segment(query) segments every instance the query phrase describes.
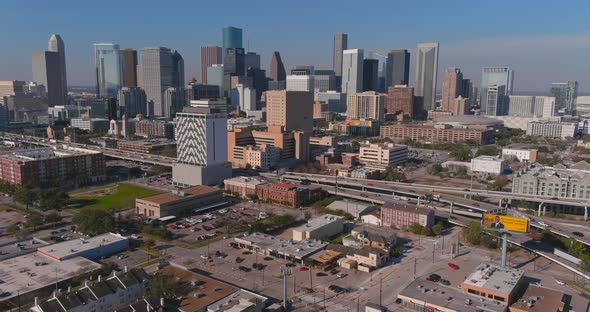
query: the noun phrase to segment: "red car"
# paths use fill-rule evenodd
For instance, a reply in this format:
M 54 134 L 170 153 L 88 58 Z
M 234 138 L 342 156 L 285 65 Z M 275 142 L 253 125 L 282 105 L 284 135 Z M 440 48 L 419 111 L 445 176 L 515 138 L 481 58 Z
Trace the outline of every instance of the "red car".
M 373 184 L 371 183 L 367 183 L 368 186 L 373 186 Z
M 299 267 L 298 270 L 301 271 L 307 271 L 310 269 L 308 267 L 302 266 L 303 267 Z
M 456 265 L 452 263 L 448 263 L 448 265 L 451 269 L 456 270 L 460 268 Z

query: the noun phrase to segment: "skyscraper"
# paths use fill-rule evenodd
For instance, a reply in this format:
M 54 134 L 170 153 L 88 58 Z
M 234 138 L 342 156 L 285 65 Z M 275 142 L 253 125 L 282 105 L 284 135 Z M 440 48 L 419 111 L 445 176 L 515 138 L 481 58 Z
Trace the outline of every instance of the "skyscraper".
M 388 114 L 401 114 L 410 118 L 415 118 L 414 99 L 414 88 L 406 85 L 397 85 L 389 88 L 388 87 L 388 91 L 385 105 L 385 109 Z
M 183 111 L 176 114 L 176 123 L 177 157 L 173 167 L 173 183 L 183 186 L 200 185 L 213 185 L 221 183 L 225 179 L 231 177 L 231 167 L 226 166 L 228 153 L 227 124 L 227 115 L 218 113 L 213 110 L 205 108 L 185 107 Z
M 127 117 L 134 118 L 137 114 L 148 115 L 147 106 L 146 95 L 144 90 L 138 87 L 122 87 L 118 94 L 119 107 L 122 115 L 126 113 Z
M 184 85 L 183 76 L 184 71 L 182 57 L 176 51 L 163 47 L 148 47 L 141 50 L 143 86 L 148 102 L 153 102 L 153 111 L 148 112 L 148 114 L 158 116 L 165 116 L 165 111 L 163 99 L 164 91 L 170 87 L 179 88 Z
M 550 91 L 551 95 L 556 98 L 556 109 L 567 114 L 575 115 L 576 111 L 576 107 L 575 104 L 577 96 L 578 88 L 578 81 L 568 81 L 563 83 L 552 83 Z
M 314 89 L 318 89 L 319 92 L 325 92 L 329 90 L 336 90 L 335 75 L 334 70 L 315 70 L 314 85 Z
M 378 85 L 379 63 L 377 59 L 363 59 L 363 91 L 378 91 Z
M 233 48 L 243 48 L 242 39 L 242 29 L 231 26 L 227 26 L 223 28 L 223 53 L 225 53 L 226 49 Z
M 61 72 L 61 67 L 60 54 L 56 52 L 42 51 L 35 51 L 32 55 L 32 60 L 33 80 L 38 83 L 44 86 L 47 94 L 48 106 L 57 106 L 66 104 L 66 99 L 63 93 L 64 87 Z
M 138 62 L 137 51 L 133 49 L 127 48 L 122 50 L 122 73 L 123 79 L 122 77 L 123 82 L 122 83 L 123 87 L 137 87 L 137 68 Z
M 274 51 L 272 57 L 270 67 L 270 78 L 274 81 L 285 81 L 286 79 L 286 72 L 279 52 L 278 51 Z
M 164 114 L 163 116 L 169 119 L 172 119 L 176 117 L 176 113 L 181 112 L 186 105 L 186 93 L 184 88 L 179 88 L 171 87 L 164 90 Z
M 99 43 L 95 44 L 94 43 L 95 57 L 96 91 L 97 97 L 116 97 L 120 88 L 122 87 L 122 67 L 121 52 L 118 44 L 108 43 Z
M 244 48 L 228 48 L 225 50 L 224 69 L 226 74 L 238 76 L 244 76 L 245 72 L 244 69 L 245 59 Z
M 244 56 L 244 70 L 247 71 L 249 67 L 250 68 L 260 68 L 261 64 L 260 59 L 261 61 L 260 55 L 255 53 L 256 52 L 247 52 Z
M 348 43 L 348 35 L 343 33 L 336 33 L 334 37 L 333 60 L 333 69 L 335 73 L 336 77 L 336 83 L 339 90 L 342 81 L 343 61 L 343 54 L 344 50 L 347 50 L 348 46 L 347 41 Z
M 486 102 L 488 98 L 487 93 L 487 88 L 491 86 L 502 85 L 504 86 L 504 97 L 512 94 L 513 81 L 513 77 L 514 73 L 509 67 L 503 66 L 498 67 L 486 67 L 482 68 L 482 75 L 480 92 L 480 113 L 484 115 L 486 114 L 490 115 L 494 115 L 493 112 L 489 114 L 486 111 L 488 107 L 492 107 L 495 105 L 492 103 L 489 104 Z
M 312 92 L 293 91 L 268 91 L 266 94 L 267 126 L 279 126 L 283 127 L 284 131 L 304 131 L 309 132 L 313 131 L 313 96 Z
M 201 46 L 200 51 L 200 57 L 201 79 L 201 83 L 208 84 L 207 68 L 215 64 L 223 64 L 222 55 L 222 51 L 221 47 L 216 46 L 212 45 L 207 45 L 205 46 Z
M 439 43 L 422 43 L 417 45 L 416 76 L 415 91 L 415 95 L 421 98 L 422 106 L 425 110 L 434 110 L 435 106 L 435 99 L 437 80 L 439 49 Z
M 362 49 L 353 49 L 349 50 L 344 50 L 342 60 L 342 92 L 348 94 L 362 92 L 363 74 L 363 65 L 364 53 Z
M 456 103 L 455 99 L 462 95 L 463 89 L 462 82 L 463 84 L 463 74 L 459 68 L 447 68 L 444 73 L 442 90 L 441 109 L 443 111 L 451 111 L 451 107 Z
M 508 112 L 506 91 L 506 87 L 503 85 L 493 85 L 487 87 L 485 93 L 482 92 L 482 96 L 485 97 L 484 103 L 486 103 L 485 111 L 485 115 L 494 116 L 499 116 L 506 115 Z
M 409 84 L 410 53 L 405 49 L 395 49 L 390 51 L 387 56 L 385 71 L 385 77 L 386 81 L 385 84 L 386 88 L 397 85 L 405 85 Z
M 63 92 L 62 96 L 65 102 L 67 99 L 67 78 L 66 67 L 65 48 L 64 43 L 62 39 L 59 34 L 53 34 L 50 38 L 48 45 L 48 51 L 53 52 L 59 53 L 59 73 L 61 77 L 61 83 L 63 88 Z
M 286 91 L 300 91 L 313 92 L 315 83 L 314 82 L 314 71 L 313 66 L 312 68 L 308 68 L 294 69 L 291 71 L 291 75 L 287 76 L 286 85 Z
M 210 85 L 214 85 L 219 87 L 219 97 L 224 97 L 225 92 L 224 87 L 224 68 L 223 64 L 214 64 L 211 66 L 207 67 L 207 76 L 208 84 Z
M 367 91 L 367 92 L 347 94 L 347 119 L 362 119 L 383 120 L 384 116 L 385 95 L 372 91 Z

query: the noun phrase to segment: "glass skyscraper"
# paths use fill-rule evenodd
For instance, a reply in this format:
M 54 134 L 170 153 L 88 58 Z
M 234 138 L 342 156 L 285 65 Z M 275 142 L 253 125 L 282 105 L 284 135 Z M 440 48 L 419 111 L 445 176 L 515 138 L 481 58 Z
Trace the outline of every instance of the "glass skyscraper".
M 550 91 L 551 95 L 555 97 L 556 101 L 556 110 L 568 114 L 575 115 L 576 111 L 575 103 L 576 101 L 578 89 L 578 81 L 568 81 L 564 83 L 552 83 Z
M 95 54 L 96 85 L 97 91 L 97 97 L 117 97 L 119 89 L 122 87 L 122 63 L 121 52 L 118 44 L 106 43 L 99 43 L 94 44 Z
M 242 29 L 231 26 L 227 26 L 223 28 L 223 51 L 225 54 L 225 50 L 229 48 L 243 48 L 242 37 Z
M 488 107 L 494 107 L 495 104 L 493 103 L 488 104 L 487 89 L 492 86 L 502 85 L 505 86 L 504 91 L 504 97 L 506 97 L 512 93 L 513 85 L 513 77 L 514 73 L 509 67 L 505 67 L 484 67 L 482 70 L 482 75 L 480 93 L 480 106 L 481 108 L 480 113 L 484 115 L 486 114 L 491 115 L 496 115 L 497 111 L 488 111 Z

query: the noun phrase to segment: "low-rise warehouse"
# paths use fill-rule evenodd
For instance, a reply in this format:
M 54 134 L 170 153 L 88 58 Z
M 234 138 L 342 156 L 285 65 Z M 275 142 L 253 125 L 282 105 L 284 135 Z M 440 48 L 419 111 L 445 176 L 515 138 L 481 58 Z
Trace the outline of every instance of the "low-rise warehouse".
M 186 188 L 179 191 L 174 191 L 170 193 L 164 193 L 142 198 L 136 199 L 136 213 L 151 218 L 159 218 L 167 216 L 180 216 L 189 214 L 193 210 L 206 206 L 223 202 L 223 194 L 222 190 L 207 186 L 193 186 L 195 187 Z
M 308 239 L 296 241 L 275 237 L 274 236 L 260 233 L 253 233 L 244 237 L 236 237 L 235 240 L 239 247 L 249 249 L 266 255 L 270 255 L 290 260 L 302 261 L 305 258 L 318 251 L 326 248 L 328 244 L 320 240 Z
M 102 257 L 107 256 L 123 251 L 127 249 L 130 241 L 125 237 L 118 234 L 110 233 L 105 234 L 85 239 L 74 239 L 42 247 L 37 249 L 38 252 L 46 256 L 56 260 L 61 261 L 77 257 L 82 257 L 93 260 L 98 259 Z
M 343 225 L 344 219 L 343 217 L 327 214 L 322 216 L 315 218 L 309 220 L 308 223 L 293 229 L 293 240 L 299 241 L 312 238 L 317 239 L 328 238 L 337 235 L 343 231 Z

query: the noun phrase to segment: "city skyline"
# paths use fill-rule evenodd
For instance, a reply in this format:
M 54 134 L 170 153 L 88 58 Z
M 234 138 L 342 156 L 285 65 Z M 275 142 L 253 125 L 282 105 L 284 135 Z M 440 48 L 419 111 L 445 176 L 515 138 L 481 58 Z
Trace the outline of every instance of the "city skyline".
M 266 13 L 278 12 L 293 7 L 288 3 L 264 7 L 264 3 L 256 4 L 250 9 L 239 3 L 222 12 L 215 10 L 198 22 L 183 18 L 185 12 L 166 25 L 147 25 L 140 31 L 129 29 L 114 21 L 105 26 L 86 18 L 82 7 L 75 4 L 58 4 L 52 7 L 39 1 L 39 11 L 29 11 L 10 3 L 0 5 L 8 17 L 7 23 L 15 26 L 16 31 L 0 35 L 3 42 L 15 42 L 15 48 L 4 52 L 0 65 L 3 69 L 1 79 L 31 80 L 29 53 L 43 48 L 48 36 L 53 33 L 60 34 L 66 43 L 69 85 L 93 85 L 92 43 L 112 42 L 138 50 L 150 46 L 165 46 L 179 51 L 186 59 L 186 80 L 200 76 L 199 51 L 200 46 L 211 44 L 222 46 L 222 28 L 231 25 L 243 29 L 243 45 L 246 51 L 254 51 L 262 56 L 263 69 L 268 69 L 273 50 L 280 51 L 287 70 L 297 65 L 313 65 L 319 69 L 332 69 L 333 37 L 336 32 L 348 33 L 348 49 L 359 48 L 385 55 L 389 49 L 408 49 L 411 54 L 415 54 L 415 44 L 421 42 L 440 42 L 439 77 L 447 66 L 461 67 L 467 77 L 472 77 L 478 85 L 481 67 L 506 65 L 518 72 L 515 81 L 515 91 L 547 91 L 551 82 L 573 80 L 579 81 L 581 94 L 585 91 L 585 75 L 590 65 L 582 62 L 584 53 L 590 46 L 590 35 L 584 32 L 590 24 L 575 16 L 584 10 L 574 10 L 566 22 L 556 21 L 548 25 L 518 21 L 521 14 L 543 16 L 559 5 L 549 3 L 529 8 L 522 4 L 512 6 L 502 23 L 491 21 L 484 25 L 477 24 L 476 13 L 483 11 L 451 5 L 448 9 L 437 5 L 432 8 L 420 8 L 428 16 L 452 10 L 463 17 L 462 24 L 476 23 L 473 29 L 462 28 L 462 32 L 445 33 L 445 27 L 433 27 L 433 22 L 418 25 L 410 18 L 394 12 L 395 19 L 416 27 L 410 31 L 389 31 L 390 23 L 378 18 L 371 19 L 368 24 L 356 25 L 343 21 L 331 23 L 335 19 L 325 6 L 320 6 L 310 17 L 309 25 L 299 26 L 301 31 L 295 31 L 293 23 L 274 17 L 266 22 L 277 24 L 270 28 L 263 23 L 250 22 L 239 14 L 264 8 Z M 65 6 L 71 15 L 66 22 L 53 20 L 42 27 L 32 21 L 38 15 L 61 11 Z M 135 8 L 146 14 L 162 8 L 149 2 L 144 8 Z M 117 4 L 123 13 L 132 9 L 131 4 Z M 361 4 L 350 4 L 350 12 L 339 9 L 338 14 L 348 14 Z M 199 32 L 194 32 L 186 25 L 198 23 Z M 319 15 L 325 17 L 325 24 L 313 21 Z M 418 9 L 416 4 L 404 4 L 408 10 Z M 552 62 L 556 52 L 564 62 Z M 72 28 L 70 24 L 80 20 L 80 27 Z M 414 73 L 410 70 L 410 81 L 414 81 Z M 374 14 L 381 15 L 384 10 L 376 10 Z M 561 23 L 567 23 L 567 27 L 558 27 Z M 554 29 L 566 29 L 559 33 Z M 412 69 L 416 60 L 412 57 Z M 99 16 L 102 9 L 97 7 Z

